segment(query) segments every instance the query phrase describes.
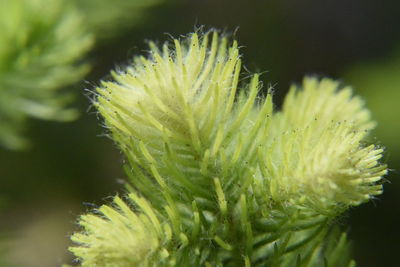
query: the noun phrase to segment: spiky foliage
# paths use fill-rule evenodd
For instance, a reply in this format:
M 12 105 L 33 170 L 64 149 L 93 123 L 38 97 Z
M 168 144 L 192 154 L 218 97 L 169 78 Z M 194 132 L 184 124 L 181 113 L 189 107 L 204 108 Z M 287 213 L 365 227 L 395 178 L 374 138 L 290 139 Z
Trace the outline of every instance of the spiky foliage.
M 271 134 L 269 149 L 264 150 L 262 158 L 267 159 L 261 165 L 266 177 L 280 177 L 270 183 L 280 183 L 275 187 L 285 189 L 276 195 L 276 199 L 295 199 L 301 202 L 307 202 L 321 213 L 330 212 L 334 213 L 341 212 L 350 206 L 359 204 L 381 193 L 381 184 L 376 184 L 386 172 L 386 166 L 378 164 L 377 160 L 381 157 L 382 149 L 372 145 L 367 146 L 363 144 L 363 140 L 375 124 L 371 122 L 369 112 L 363 106 L 363 101 L 358 97 L 352 97 L 351 87 L 342 88 L 339 92 L 339 83 L 328 79 L 305 78 L 302 91 L 293 86 L 286 98 L 282 111 L 275 114 L 270 130 Z
M 388 153 L 393 162 L 398 162 L 396 159 L 400 158 L 400 144 L 399 140 L 400 132 L 400 124 L 395 122 L 398 118 L 398 114 L 396 111 L 398 100 L 400 97 L 399 83 L 400 85 L 400 77 L 398 74 L 400 67 L 400 47 L 397 47 L 394 51 L 383 58 L 359 62 L 355 65 L 348 68 L 344 74 L 344 78 L 352 83 L 357 90 L 366 98 L 368 105 L 380 127 L 373 132 L 388 148 Z M 400 165 L 395 165 L 394 168 L 398 169 Z
M 112 136 L 128 159 L 126 170 L 131 182 L 128 188 L 132 192 L 128 201 L 138 203 L 130 210 L 116 198 L 114 207 L 104 206 L 99 210 L 102 215 L 85 215 L 79 220 L 84 232 L 74 234 L 72 239 L 79 245 L 71 249 L 85 267 L 95 263 L 102 267 L 113 261 L 113 266 L 180 266 L 321 266 L 346 266 L 355 264 L 348 258 L 346 237 L 337 233 L 333 226 L 334 218 L 351 206 L 355 206 L 381 192 L 380 177 L 385 174 L 385 167 L 378 163 L 382 150 L 372 145 L 364 145 L 364 137 L 373 126 L 360 98 L 352 97 L 349 88 L 341 90 L 336 82 L 326 79 L 305 78 L 302 89 L 292 88 L 281 112 L 273 112 L 271 94 L 259 98 L 261 86 L 257 74 L 238 88 L 241 63 L 236 41 L 229 47 L 227 38 L 221 37 L 214 31 L 199 38 L 196 33 L 181 41 L 175 39 L 173 47 L 167 43 L 160 50 L 152 43 L 149 58 L 137 57 L 126 70 L 112 73 L 114 81 L 103 82 L 98 88 L 95 103 Z M 145 206 L 138 204 L 139 195 L 148 201 Z M 156 225 L 160 229 L 166 227 L 163 235 L 153 229 Z M 136 232 L 143 228 L 147 229 L 148 235 Z M 144 237 L 143 247 L 135 247 Z M 108 254 L 105 250 L 118 253 Z
M 95 244 L 96 247 L 78 247 L 70 249 L 78 256 L 86 259 L 84 265 L 87 266 L 137 266 L 141 264 L 145 266 L 149 263 L 151 258 L 159 248 L 162 238 L 168 238 L 168 234 L 172 233 L 170 228 L 164 234 L 164 230 L 155 213 L 147 201 L 131 193 L 129 200 L 141 208 L 142 213 L 138 214 L 134 213 L 128 205 L 117 196 L 114 200 L 114 207 L 102 206 L 99 210 L 103 218 L 90 214 L 81 217 L 81 224 L 84 225 L 89 234 L 85 235 L 76 234 L 73 239 L 84 244 Z M 101 253 L 91 253 L 92 250 L 96 250 Z M 164 250 L 160 253 L 167 251 Z M 163 226 L 168 227 L 168 225 Z
M 65 107 L 70 101 L 70 95 L 60 94 L 59 89 L 80 80 L 87 71 L 89 66 L 80 63 L 82 55 L 88 50 L 92 43 L 92 38 L 85 30 L 81 15 L 68 2 L 61 0 L 48 1 L 44 0 L 0 0 L 0 135 L 0 144 L 9 148 L 21 148 L 27 143 L 20 134 L 24 121 L 29 117 L 54 120 L 69 120 L 77 116 L 76 111 Z

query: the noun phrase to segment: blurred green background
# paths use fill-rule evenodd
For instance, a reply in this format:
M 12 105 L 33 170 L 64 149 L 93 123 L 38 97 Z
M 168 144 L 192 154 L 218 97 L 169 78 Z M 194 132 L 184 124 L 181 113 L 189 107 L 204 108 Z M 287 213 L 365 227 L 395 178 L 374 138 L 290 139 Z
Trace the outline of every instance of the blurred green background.
M 154 40 L 160 43 L 203 26 L 207 29 L 213 27 L 221 29 L 234 34 L 242 48 L 244 64 L 250 72 L 263 72 L 262 79 L 265 85 L 274 86 L 275 103 L 278 108 L 291 83 L 298 82 L 307 74 L 332 77 L 354 86 L 355 92 L 364 98 L 378 124 L 375 134 L 377 143 L 387 148 L 385 160 L 391 169 L 384 187 L 384 194 L 369 203 L 353 209 L 346 215 L 338 219 L 354 241 L 354 256 L 359 266 L 399 266 L 396 253 L 400 250 L 400 139 L 400 103 L 400 2 L 395 0 L 375 1 L 357 0 L 349 1 L 339 0 L 269 1 L 199 0 L 173 1 L 163 0 L 141 8 L 124 6 L 125 14 L 108 20 L 107 25 L 117 25 L 107 34 L 99 34 L 98 41 L 88 57 L 93 69 L 85 80 L 70 88 L 76 95 L 75 105 L 81 112 L 79 119 L 70 123 L 64 123 L 30 120 L 27 133 L 32 144 L 29 150 L 16 152 L 0 149 L 0 252 L 8 263 L 0 262 L 0 266 L 59 266 L 72 260 L 67 250 L 69 243 L 68 235 L 74 230 L 77 216 L 81 213 L 103 203 L 108 197 L 122 191 L 122 182 L 125 176 L 122 170 L 123 158 L 111 140 L 104 136 L 104 130 L 88 99 L 86 89 L 92 89 L 100 79 L 107 77 L 110 70 L 126 64 L 135 55 L 144 53 L 147 48 L 145 40 Z M 109 1 L 111 10 L 124 1 Z

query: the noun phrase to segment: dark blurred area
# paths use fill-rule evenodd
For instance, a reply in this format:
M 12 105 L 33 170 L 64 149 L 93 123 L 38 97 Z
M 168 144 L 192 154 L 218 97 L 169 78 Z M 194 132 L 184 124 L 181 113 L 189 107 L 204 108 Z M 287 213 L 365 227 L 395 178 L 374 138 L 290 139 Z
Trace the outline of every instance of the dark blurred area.
M 31 121 L 28 134 L 33 142 L 28 151 L 16 152 L 0 150 L 0 190 L 1 202 L 0 227 L 4 242 L 13 250 L 7 252 L 15 266 L 58 266 L 71 260 L 67 250 L 69 243 L 68 236 L 75 228 L 74 222 L 79 214 L 104 202 L 107 197 L 123 191 L 121 183 L 125 176 L 122 170 L 123 157 L 111 140 L 104 135 L 105 130 L 90 104 L 85 88 L 91 89 L 101 79 L 107 77 L 110 70 L 127 63 L 135 55 L 144 53 L 147 48 L 145 40 L 154 40 L 160 43 L 170 39 L 169 35 L 176 37 L 204 26 L 204 29 L 217 28 L 233 34 L 241 46 L 245 67 L 251 72 L 261 72 L 265 88 L 273 86 L 275 94 L 275 103 L 278 108 L 291 83 L 299 83 L 306 74 L 332 77 L 354 86 L 355 92 L 364 98 L 378 124 L 376 141 L 387 148 L 385 160 L 391 170 L 384 188 L 384 194 L 369 203 L 353 209 L 340 220 L 354 242 L 354 256 L 359 266 L 399 266 L 396 254 L 400 248 L 400 197 L 400 138 L 400 123 L 397 118 L 400 113 L 400 52 L 400 2 L 395 0 L 377 1 L 353 0 L 319 1 L 315 0 L 295 1 L 273 1 L 193 0 L 189 1 L 164 1 L 146 10 L 146 15 L 136 24 L 106 41 L 99 43 L 89 55 L 94 69 L 84 82 L 75 86 L 77 107 L 81 110 L 81 117 L 73 123 L 62 123 Z

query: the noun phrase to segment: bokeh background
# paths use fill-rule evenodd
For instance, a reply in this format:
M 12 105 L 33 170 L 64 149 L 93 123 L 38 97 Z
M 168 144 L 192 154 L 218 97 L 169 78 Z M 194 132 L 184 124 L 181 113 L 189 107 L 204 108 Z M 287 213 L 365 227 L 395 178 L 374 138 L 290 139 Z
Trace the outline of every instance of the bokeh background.
M 129 7 L 123 8 L 125 13 L 106 22 L 111 28 L 106 36 L 99 36 L 95 46 L 86 59 L 92 64 L 92 70 L 83 81 L 69 88 L 75 95 L 75 107 L 82 113 L 75 122 L 65 123 L 30 120 L 26 134 L 31 140 L 30 148 L 18 152 L 0 149 L 0 266 L 59 266 L 72 260 L 67 250 L 69 243 L 68 235 L 74 230 L 77 216 L 83 212 L 108 201 L 108 197 L 123 191 L 122 185 L 125 176 L 122 170 L 123 158 L 111 140 L 106 137 L 98 117 L 91 106 L 85 89 L 92 89 L 100 79 L 107 78 L 110 70 L 128 63 L 135 54 L 142 54 L 147 50 L 145 40 L 154 40 L 160 43 L 202 27 L 206 29 L 216 27 L 232 34 L 238 39 L 246 68 L 251 72 L 263 72 L 262 79 L 265 85 L 274 87 L 276 108 L 278 108 L 291 83 L 299 83 L 304 75 L 326 76 L 341 80 L 345 84 L 353 85 L 355 92 L 364 98 L 378 124 L 375 141 L 386 148 L 385 160 L 391 169 L 384 187 L 384 194 L 369 203 L 353 209 L 339 220 L 354 242 L 353 254 L 359 266 L 400 266 L 397 254 L 400 248 L 400 121 L 400 2 L 395 0 L 374 1 L 358 0 L 349 1 L 341 0 L 266 1 L 204 0 L 159 0 L 138 9 Z M 108 1 L 110 6 L 103 6 L 103 16 L 116 9 L 119 2 Z

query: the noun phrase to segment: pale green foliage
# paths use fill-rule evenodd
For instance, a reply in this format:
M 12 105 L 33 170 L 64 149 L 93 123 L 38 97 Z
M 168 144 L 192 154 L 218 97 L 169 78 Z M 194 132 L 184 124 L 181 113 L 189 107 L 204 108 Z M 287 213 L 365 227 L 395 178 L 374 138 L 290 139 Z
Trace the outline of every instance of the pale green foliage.
M 146 201 L 131 193 L 129 200 L 141 208 L 142 213 L 135 214 L 118 196 L 114 200 L 114 207 L 102 206 L 99 210 L 101 217 L 89 214 L 81 217 L 80 224 L 86 228 L 86 235 L 76 234 L 71 238 L 83 246 L 70 249 L 77 255 L 86 259 L 82 266 L 147 266 L 149 259 L 159 247 L 160 240 L 163 236 L 163 229 L 154 212 Z
M 59 92 L 61 88 L 74 84 L 82 79 L 89 69 L 88 65 L 82 63 L 82 58 L 91 47 L 94 39 L 92 33 L 98 38 L 109 37 L 137 23 L 143 16 L 143 10 L 155 4 L 159 0 L 119 0 L 115 1 L 95 0 L 79 0 L 75 1 L 61 0 L 0 0 L 0 145 L 12 149 L 24 148 L 28 143 L 21 134 L 28 117 L 50 120 L 67 121 L 76 118 L 78 114 L 76 110 L 66 107 L 71 103 L 72 94 Z
M 397 123 L 399 111 L 398 102 L 400 98 L 400 77 L 399 73 L 400 67 L 400 47 L 397 47 L 395 51 L 382 58 L 368 61 L 363 61 L 349 68 L 344 74 L 345 79 L 353 84 L 356 90 L 363 94 L 373 114 L 373 117 L 377 122 L 379 126 L 374 132 L 378 139 L 387 146 L 390 159 L 394 162 L 398 162 L 396 159 L 400 158 L 400 123 Z
M 281 190 L 270 194 L 278 200 L 294 198 L 297 202 L 307 202 L 321 213 L 342 211 L 334 208 L 346 209 L 349 205 L 356 205 L 369 199 L 373 195 L 381 194 L 381 185 L 374 185 L 386 171 L 386 167 L 379 165 L 378 161 L 381 157 L 382 150 L 373 145 L 367 146 L 363 145 L 363 139 L 374 126 L 370 119 L 369 112 L 363 108 L 363 101 L 358 97 L 352 97 L 351 88 L 347 87 L 337 92 L 340 83 L 328 79 L 318 80 L 314 78 L 305 78 L 303 84 L 303 91 L 295 86 L 291 89 L 285 100 L 282 112 L 278 112 L 272 119 L 270 145 L 263 155 L 266 160 L 264 167 L 266 177 L 272 177 L 271 181 L 272 187 Z
M 23 124 L 27 117 L 34 117 L 42 119 L 59 120 L 69 120 L 76 117 L 76 111 L 65 107 L 70 101 L 70 95 L 60 94 L 59 88 L 72 84 L 81 79 L 88 70 L 88 65 L 78 63 L 82 56 L 90 47 L 92 43 L 92 37 L 86 33 L 81 14 L 69 4 L 62 0 L 0 0 L 0 135 L 0 144 L 10 148 L 21 148 L 27 143 L 19 134 Z
M 261 85 L 256 74 L 237 93 L 241 63 L 236 41 L 230 47 L 226 38 L 220 36 L 214 31 L 199 38 L 196 33 L 181 41 L 174 39 L 174 47 L 167 43 L 160 50 L 152 43 L 149 58 L 139 57 L 126 70 L 112 73 L 115 81 L 103 82 L 97 90 L 95 103 L 111 134 L 128 159 L 126 170 L 132 184 L 127 187 L 132 193 L 129 198 L 137 198 L 138 193 L 152 205 L 140 206 L 135 215 L 117 199 L 118 211 L 110 215 L 111 207 L 99 209 L 103 215 L 84 215 L 80 223 L 84 231 L 73 235 L 73 240 L 79 245 L 71 249 L 80 260 L 83 266 L 89 266 L 95 261 L 100 267 L 112 262 L 116 266 L 125 266 L 127 259 L 147 259 L 140 262 L 144 266 L 321 266 L 352 266 L 347 251 L 348 244 L 344 234 L 339 238 L 333 226 L 334 218 L 350 206 L 357 205 L 381 192 L 381 185 L 377 184 L 387 169 L 378 163 L 382 150 L 372 145 L 364 145 L 364 137 L 373 125 L 360 99 L 352 96 L 349 88 L 338 91 L 338 84 L 328 79 L 305 78 L 302 90 L 292 88 L 281 112 L 273 112 L 271 93 L 264 98 L 259 97 Z M 139 228 L 153 229 L 159 224 L 166 229 L 164 235 L 138 233 Z M 130 226 L 140 214 L 153 214 L 156 219 L 139 221 L 137 228 Z M 143 237 L 143 247 L 128 251 L 125 246 L 135 247 Z M 111 258 L 104 249 L 115 252 Z M 125 241 L 122 233 L 130 238 Z

